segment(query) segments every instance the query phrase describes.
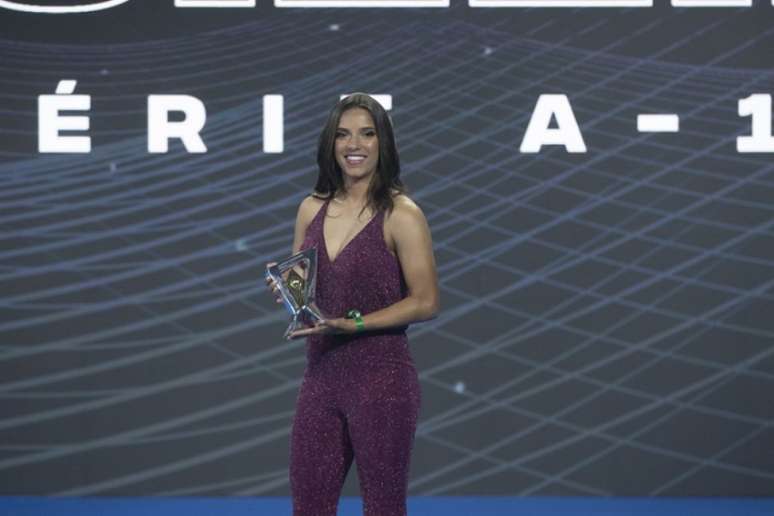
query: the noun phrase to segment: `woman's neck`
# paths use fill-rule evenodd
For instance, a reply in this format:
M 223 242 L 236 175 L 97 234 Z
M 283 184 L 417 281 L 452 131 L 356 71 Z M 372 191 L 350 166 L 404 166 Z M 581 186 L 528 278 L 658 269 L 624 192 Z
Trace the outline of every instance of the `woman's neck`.
M 368 193 L 369 179 L 355 181 L 348 184 L 345 181 L 345 191 L 337 193 L 334 197 L 336 201 L 354 208 L 362 208 L 368 201 Z

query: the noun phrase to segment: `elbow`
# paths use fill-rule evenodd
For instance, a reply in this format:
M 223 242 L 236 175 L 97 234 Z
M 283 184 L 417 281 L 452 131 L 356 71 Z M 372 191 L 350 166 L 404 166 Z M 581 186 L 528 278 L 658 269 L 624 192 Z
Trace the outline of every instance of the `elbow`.
M 421 320 L 428 320 L 436 318 L 440 310 L 440 300 L 436 295 L 434 298 L 425 300 L 421 304 Z

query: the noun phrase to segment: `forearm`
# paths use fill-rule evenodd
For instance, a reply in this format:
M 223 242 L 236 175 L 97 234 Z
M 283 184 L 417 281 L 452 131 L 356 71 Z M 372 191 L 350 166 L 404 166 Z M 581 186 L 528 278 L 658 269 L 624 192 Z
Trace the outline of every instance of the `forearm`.
M 408 296 L 402 300 L 380 310 L 362 316 L 365 330 L 376 330 L 407 325 L 411 323 L 432 319 L 436 317 L 439 307 L 437 301 L 423 299 L 416 296 Z M 353 319 L 351 321 L 353 329 L 356 327 Z

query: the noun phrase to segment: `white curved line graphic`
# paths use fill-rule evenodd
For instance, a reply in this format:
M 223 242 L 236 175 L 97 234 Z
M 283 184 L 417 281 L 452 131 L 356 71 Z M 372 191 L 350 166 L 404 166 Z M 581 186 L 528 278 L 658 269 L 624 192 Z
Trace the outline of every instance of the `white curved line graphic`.
M 27 5 L 7 0 L 0 0 L 0 8 L 18 11 L 36 13 L 58 14 L 81 13 L 98 11 L 112 8 L 127 2 L 131 0 L 106 0 L 102 2 L 78 6 L 54 6 L 32 5 Z

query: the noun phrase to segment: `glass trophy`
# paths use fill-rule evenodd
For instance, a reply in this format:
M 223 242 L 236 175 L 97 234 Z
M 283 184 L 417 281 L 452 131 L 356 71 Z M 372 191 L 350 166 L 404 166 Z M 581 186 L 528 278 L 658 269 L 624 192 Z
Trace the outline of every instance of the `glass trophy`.
M 288 338 L 291 332 L 313 325 L 324 318 L 315 301 L 315 295 L 317 264 L 317 248 L 308 248 L 279 263 L 267 267 L 266 276 L 272 279 L 276 283 L 285 306 L 291 316 L 290 323 L 283 337 Z

